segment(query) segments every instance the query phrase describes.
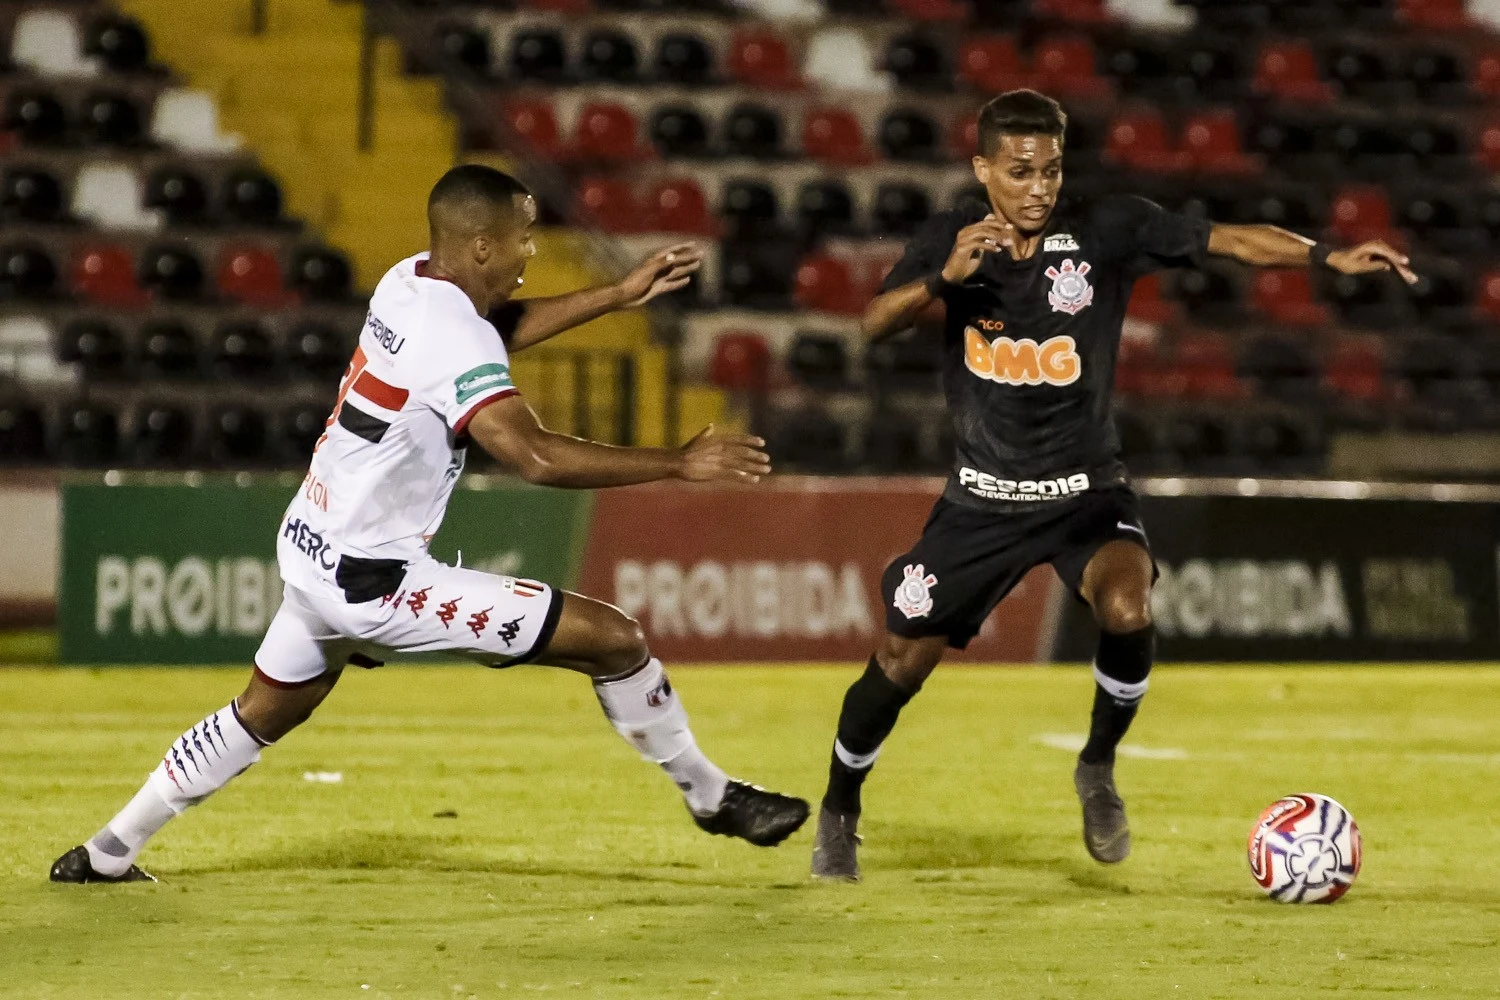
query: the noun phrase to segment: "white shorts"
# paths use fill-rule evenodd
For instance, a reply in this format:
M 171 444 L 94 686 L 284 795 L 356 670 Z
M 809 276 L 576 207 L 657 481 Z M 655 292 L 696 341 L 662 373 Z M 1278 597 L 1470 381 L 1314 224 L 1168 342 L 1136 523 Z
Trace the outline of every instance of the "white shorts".
M 454 567 L 429 558 L 410 566 L 396 594 L 359 604 L 348 603 L 338 591 L 312 592 L 287 585 L 283 603 L 273 619 L 254 660 L 258 672 L 274 683 L 297 686 L 352 661 L 370 667 L 390 654 L 448 652 L 497 668 L 525 662 L 540 654 L 551 639 L 562 610 L 563 596 L 546 584 Z

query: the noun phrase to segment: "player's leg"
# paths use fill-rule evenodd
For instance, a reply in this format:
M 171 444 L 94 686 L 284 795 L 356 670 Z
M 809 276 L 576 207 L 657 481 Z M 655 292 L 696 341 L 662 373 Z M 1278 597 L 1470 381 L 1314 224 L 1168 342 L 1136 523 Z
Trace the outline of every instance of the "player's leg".
M 689 726 L 686 712 L 660 661 L 651 655 L 641 625 L 613 606 L 572 593 L 558 594 L 555 599 L 563 603 L 555 628 L 535 661 L 581 672 L 591 677 L 599 703 L 614 728 L 644 759 L 661 767 L 680 789 L 696 823 L 708 832 L 741 837 L 762 847 L 778 844 L 804 823 L 810 810 L 806 801 L 770 792 L 730 778 L 701 751 Z
M 257 666 L 244 692 L 224 707 L 206 716 L 175 740 L 135 796 L 86 843 L 67 852 L 53 864 L 50 875 L 52 881 L 80 883 L 85 882 L 153 880 L 134 863 L 149 839 L 187 807 L 200 803 L 259 760 L 260 752 L 307 719 L 333 688 L 340 675 L 340 667 L 329 668 L 327 656 L 337 656 L 341 666 L 347 651 L 322 648 L 310 632 L 310 623 L 287 601 L 277 614 L 256 657 Z

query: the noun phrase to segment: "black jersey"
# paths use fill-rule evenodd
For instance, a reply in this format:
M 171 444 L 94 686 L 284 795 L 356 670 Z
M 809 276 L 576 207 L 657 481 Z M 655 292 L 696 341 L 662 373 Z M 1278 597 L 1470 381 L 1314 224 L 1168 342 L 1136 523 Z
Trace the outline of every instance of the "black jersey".
M 1209 226 L 1134 196 L 1115 196 L 1058 209 L 1050 219 L 1032 257 L 1017 261 L 1006 251 L 988 254 L 973 276 L 943 293 L 947 313 L 943 341 L 943 382 L 957 442 L 954 470 L 944 496 L 957 503 L 998 511 L 1028 509 L 1120 483 L 1125 476 L 1110 407 L 1114 369 L 1127 304 L 1136 278 L 1159 268 L 1191 264 L 1206 252 Z M 989 207 L 976 200 L 931 218 L 913 238 L 884 284 L 888 291 L 937 274 L 949 256 L 959 230 L 990 215 Z

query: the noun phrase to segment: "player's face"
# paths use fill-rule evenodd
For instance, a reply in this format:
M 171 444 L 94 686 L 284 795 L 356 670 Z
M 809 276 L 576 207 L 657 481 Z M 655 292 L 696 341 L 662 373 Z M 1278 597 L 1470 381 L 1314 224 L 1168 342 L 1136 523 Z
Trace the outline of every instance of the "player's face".
M 498 303 L 506 300 L 522 286 L 523 275 L 530 257 L 536 252 L 532 231 L 537 217 L 536 201 L 529 195 L 516 197 L 515 209 L 496 231 L 487 238 L 488 255 L 481 265 L 487 289 L 494 303 Z
M 1035 232 L 1043 228 L 1055 208 L 1062 177 L 1062 137 L 1046 135 L 1002 135 L 994 155 L 990 157 L 976 156 L 973 161 L 974 174 L 985 187 L 993 208 L 1006 220 L 1022 232 Z

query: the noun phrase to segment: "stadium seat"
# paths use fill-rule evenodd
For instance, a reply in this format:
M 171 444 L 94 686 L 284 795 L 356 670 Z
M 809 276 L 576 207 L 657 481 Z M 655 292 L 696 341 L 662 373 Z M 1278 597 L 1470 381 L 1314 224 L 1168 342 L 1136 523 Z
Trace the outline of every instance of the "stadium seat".
M 962 0 L 890 0 L 891 6 L 902 15 L 920 22 L 945 23 L 956 23 L 965 21 L 972 13 Z M 858 5 L 867 9 L 869 5 L 866 3 Z M 987 0 L 980 0 L 981 5 Z
M 736 33 L 730 43 L 729 72 L 732 78 L 742 84 L 762 90 L 790 90 L 799 88 L 802 84 L 786 42 L 774 33 L 753 29 L 745 29 Z
M 285 342 L 285 365 L 291 374 L 322 381 L 337 377 L 347 365 L 350 347 L 335 328 L 316 320 L 304 320 L 292 329 Z
M 1100 70 L 1106 75 L 1119 82 L 1120 87 L 1128 93 L 1137 93 L 1147 97 L 1163 98 L 1176 92 L 1178 84 L 1178 68 L 1173 57 L 1174 47 L 1161 39 L 1132 33 L 1111 41 L 1105 42 L 1101 49 Z
M 1226 337 L 1216 334 L 1195 334 L 1182 336 L 1175 345 L 1173 364 L 1184 380 L 1184 395 L 1192 399 L 1229 401 L 1245 398 L 1245 388 L 1235 374 L 1233 355 Z
M 1184 150 L 1191 163 L 1192 168 L 1204 173 L 1243 176 L 1258 174 L 1265 168 L 1260 158 L 1243 151 L 1238 122 L 1232 111 L 1216 111 L 1197 114 L 1187 120 L 1182 131 Z
M 1288 326 L 1321 328 L 1331 324 L 1332 315 L 1327 306 L 1315 300 L 1309 271 L 1305 269 L 1267 269 L 1257 271 L 1252 278 L 1252 303 L 1256 310 L 1275 323 Z
M 286 303 L 289 297 L 283 282 L 279 263 L 275 255 L 262 247 L 242 245 L 228 245 L 221 251 L 216 283 L 218 292 L 232 301 L 260 308 L 276 308 Z
M 1245 53 L 1231 38 L 1220 42 L 1205 42 L 1198 44 L 1184 44 L 1175 47 L 1174 54 L 1177 60 L 1177 88 L 1182 89 L 1186 83 L 1200 99 L 1219 101 L 1240 101 L 1244 99 L 1248 85 L 1244 69 Z
M 1435 389 L 1441 390 L 1443 383 L 1453 383 L 1473 377 L 1473 362 L 1467 350 L 1453 338 L 1437 336 L 1420 336 L 1401 342 L 1394 353 L 1392 373 L 1409 387 L 1413 396 L 1419 398 L 1431 395 Z
M 1259 190 L 1240 203 L 1237 213 L 1244 221 L 1276 225 L 1296 230 L 1319 229 L 1327 223 L 1327 210 L 1317 189 L 1283 185 L 1262 185 Z
M 491 56 L 488 35 L 467 25 L 447 24 L 438 26 L 434 32 L 434 48 L 443 65 L 463 73 L 483 77 L 488 75 L 491 65 Z
M 229 405 L 218 408 L 211 416 L 208 437 L 209 458 L 216 464 L 233 466 L 260 464 L 270 457 L 269 447 L 270 443 L 267 422 L 264 415 L 256 409 L 241 405 Z
M 1476 317 L 1472 308 L 1474 296 L 1474 282 L 1471 268 L 1465 264 L 1433 262 L 1423 267 L 1418 283 L 1408 290 L 1411 298 L 1411 303 L 1418 315 L 1425 323 L 1449 333 L 1468 333 L 1474 328 Z
M 814 311 L 851 315 L 861 314 L 865 305 L 856 291 L 854 278 L 847 264 L 837 258 L 824 254 L 813 254 L 803 259 L 796 271 L 794 300 L 797 306 Z
M 60 414 L 57 453 L 59 459 L 64 465 L 78 467 L 96 467 L 110 464 L 119 453 L 118 416 L 113 410 L 97 403 L 78 403 L 64 406 Z
M 1231 323 L 1239 318 L 1239 297 L 1237 285 L 1224 273 L 1216 269 L 1194 269 L 1181 272 L 1177 275 L 1175 286 L 1175 297 L 1182 302 L 1192 316 L 1203 321 L 1214 323 Z
M 847 468 L 846 449 L 847 433 L 844 427 L 819 406 L 810 404 L 791 412 L 781 414 L 767 434 L 768 448 L 773 461 L 795 470 L 813 473 L 838 473 Z
M 828 390 L 843 388 L 848 384 L 849 360 L 845 340 L 841 336 L 799 332 L 788 347 L 786 358 L 787 369 L 799 382 L 813 389 Z
M 1452 50 L 1432 47 L 1421 47 L 1408 50 L 1405 54 L 1403 74 L 1406 83 L 1426 104 L 1452 106 L 1466 104 L 1470 89 L 1462 61 Z
M 197 340 L 192 330 L 180 320 L 169 318 L 149 321 L 141 327 L 139 338 L 140 366 L 147 375 L 168 378 L 182 378 L 197 375 L 199 368 L 199 353 Z
M 872 93 L 886 93 L 892 89 L 893 80 L 890 75 L 876 70 L 874 56 L 864 35 L 852 28 L 823 28 L 808 41 L 803 64 L 803 77 L 811 84 L 827 90 Z
M 117 329 L 104 320 L 84 318 L 70 322 L 60 331 L 55 352 L 59 362 L 78 365 L 90 379 L 107 379 L 125 374 L 127 357 L 124 340 Z
M 1126 312 L 1130 317 L 1144 322 L 1160 324 L 1170 323 L 1176 319 L 1180 312 L 1176 304 L 1163 297 L 1161 276 L 1157 274 L 1148 274 L 1136 281 Z
M 1392 225 L 1390 206 L 1383 188 L 1364 185 L 1351 185 L 1340 189 L 1333 200 L 1331 226 L 1334 236 L 1343 244 L 1355 244 L 1369 240 L 1382 239 L 1399 246 L 1402 241 Z
M 1310 421 L 1281 413 L 1251 413 L 1240 422 L 1239 434 L 1243 450 L 1257 467 L 1280 473 L 1302 470 L 1317 471 L 1321 470 L 1321 435 Z
M 1114 89 L 1111 81 L 1098 76 L 1096 68 L 1096 54 L 1092 41 L 1085 35 L 1066 34 L 1046 37 L 1039 41 L 1033 51 L 1032 65 L 1033 81 L 1038 88 L 1060 100 L 1100 101 L 1112 96 Z
M 1047 19 L 1067 22 L 1080 25 L 1098 26 L 1109 24 L 1114 18 L 1104 0 L 1034 0 L 1033 7 L 1036 16 Z
M 774 228 L 780 214 L 780 209 L 775 190 L 758 180 L 740 178 L 731 180 L 724 187 L 720 212 L 734 232 L 745 234 L 767 231 Z
M 890 407 L 877 406 L 868 419 L 863 429 L 861 453 L 862 464 L 875 474 L 890 475 L 909 474 L 922 466 L 923 462 L 919 424 L 913 416 Z
M 1166 451 L 1182 466 L 1199 469 L 1205 472 L 1223 474 L 1230 471 L 1236 448 L 1233 428 L 1227 418 L 1219 415 L 1188 412 L 1179 412 L 1166 417 L 1163 422 L 1163 438 Z
M 225 216 L 230 222 L 253 226 L 275 226 L 281 221 L 282 194 L 279 186 L 273 178 L 258 168 L 242 167 L 230 172 L 223 181 L 221 199 Z
M 1500 97 L 1500 48 L 1492 45 L 1481 49 L 1471 57 L 1470 87 L 1477 97 L 1491 99 Z
M 195 173 L 180 166 L 170 165 L 158 168 L 148 177 L 142 202 L 147 208 L 159 210 L 172 225 L 199 225 L 208 221 L 208 195 L 204 183 Z
M 1377 403 L 1388 397 L 1384 369 L 1384 360 L 1377 343 L 1370 338 L 1340 338 L 1330 349 L 1324 368 L 1324 384 L 1340 398 L 1354 402 Z
M 1325 54 L 1327 78 L 1337 86 L 1345 96 L 1363 100 L 1382 100 L 1390 97 L 1392 72 L 1379 51 L 1357 45 L 1341 44 L 1331 47 Z
M 1123 408 L 1115 414 L 1115 422 L 1121 445 L 1122 455 L 1134 472 L 1153 472 L 1159 470 L 1164 458 L 1162 451 L 1162 434 L 1159 423 L 1146 414 Z
M 0 299 L 11 298 L 26 300 L 44 300 L 50 298 L 54 290 L 57 276 L 56 267 L 51 258 L 40 245 L 24 241 L 0 246 Z
M 638 140 L 638 125 L 633 114 L 621 104 L 603 101 L 594 101 L 585 104 L 579 112 L 573 149 L 575 155 L 585 159 L 619 162 L 639 159 L 643 153 Z
M 544 99 L 528 100 L 506 100 L 501 105 L 501 119 L 525 150 L 540 158 L 554 160 L 563 156 L 564 148 L 553 106 Z
M 292 465 L 304 465 L 309 459 L 317 442 L 325 429 L 328 417 L 328 408 L 310 404 L 298 404 L 282 412 L 279 423 L 280 429 L 276 442 L 276 451 L 281 463 Z
M 209 351 L 210 370 L 214 375 L 233 380 L 266 378 L 275 372 L 276 358 L 271 342 L 262 326 L 254 320 L 238 320 L 225 323 L 216 330 Z
M 749 331 L 730 331 L 719 334 L 715 339 L 710 367 L 710 382 L 719 388 L 736 392 L 764 393 L 769 387 L 771 358 L 769 346 L 760 334 Z
M 918 111 L 900 110 L 886 115 L 880 123 L 878 130 L 878 143 L 885 156 L 895 161 L 930 161 L 939 155 L 939 129 L 928 116 Z
M 1480 166 L 1485 170 L 1493 172 L 1500 172 L 1500 120 L 1493 120 L 1483 124 L 1480 130 L 1475 153 L 1475 158 Z
M 204 274 L 200 259 L 186 246 L 171 244 L 160 244 L 146 249 L 141 256 L 137 277 L 141 286 L 157 296 L 169 300 L 186 300 L 198 297 L 203 290 Z
M 978 153 L 978 125 L 977 116 L 965 115 L 954 119 L 952 131 L 948 144 L 950 157 L 958 161 L 966 161 Z M 1069 132 L 1073 131 L 1069 122 Z
M 18 85 L 10 91 L 6 99 L 3 126 L 4 130 L 19 135 L 26 143 L 40 145 L 54 145 L 63 141 L 67 132 L 67 117 L 62 105 L 52 93 Z
M 182 152 L 213 156 L 236 152 L 242 144 L 239 135 L 220 133 L 217 106 L 212 95 L 202 91 L 184 88 L 163 90 L 155 102 L 151 124 L 151 138 L 159 144 Z
M 911 236 L 930 216 L 932 210 L 930 200 L 924 190 L 912 184 L 897 182 L 880 185 L 876 192 L 871 212 L 872 228 L 877 235 Z
M 519 81 L 534 81 L 554 84 L 562 82 L 566 75 L 567 60 L 562 35 L 550 28 L 532 28 L 518 31 L 512 38 L 508 63 L 511 76 Z
M 854 207 L 853 198 L 848 188 L 839 181 L 831 179 L 807 182 L 798 191 L 796 211 L 799 227 L 804 234 L 811 237 L 840 234 L 846 235 L 855 230 Z
M 706 41 L 697 35 L 684 32 L 671 32 L 664 35 L 658 40 L 654 59 L 654 76 L 663 82 L 691 86 L 702 86 L 712 82 L 714 75 L 714 60 Z
M 802 137 L 803 151 L 806 156 L 827 164 L 841 166 L 856 166 L 869 163 L 873 157 L 867 147 L 857 118 L 849 111 L 833 108 L 823 108 L 810 111 L 804 121 Z
M 784 310 L 790 305 L 796 258 L 794 248 L 783 240 L 761 239 L 749 243 L 726 242 L 721 244 L 721 305 L 756 309 Z
M 123 248 L 110 244 L 82 245 L 76 250 L 72 268 L 71 289 L 74 294 L 96 305 L 125 308 L 138 308 L 147 304 L 147 296 L 137 281 L 132 260 Z
M 1192 163 L 1188 155 L 1176 149 L 1168 135 L 1165 121 L 1159 112 L 1151 108 L 1119 114 L 1111 124 L 1104 154 L 1105 161 L 1129 169 L 1150 173 L 1171 173 L 1186 169 Z
M 887 47 L 884 59 L 884 68 L 893 75 L 900 87 L 908 89 L 940 89 L 951 85 L 952 74 L 947 66 L 943 51 L 929 38 L 915 34 L 905 34 L 893 38 Z
M 1448 32 L 1460 31 L 1472 27 L 1465 5 L 1465 0 L 1398 0 L 1397 11 L 1399 20 L 1412 27 L 1425 30 Z
M 692 234 L 712 237 L 718 235 L 719 227 L 710 211 L 703 191 L 696 181 L 689 178 L 669 178 L 657 182 L 648 189 L 645 199 L 645 228 L 649 231 Z
M 609 28 L 600 28 L 592 31 L 584 38 L 579 63 L 580 76 L 585 80 L 620 84 L 635 82 L 639 74 L 639 56 L 635 43 L 630 36 L 620 31 Z
M 89 77 L 97 75 L 101 69 L 96 61 L 83 55 L 77 24 L 71 14 L 63 11 L 44 8 L 20 11 L 13 26 L 10 57 L 15 64 L 43 77 Z
M 939 346 L 926 337 L 910 334 L 872 342 L 866 347 L 863 360 L 866 381 L 876 392 L 924 389 L 932 390 L 939 385 L 938 377 L 941 352 Z
M 673 105 L 657 109 L 653 114 L 649 128 L 650 138 L 658 153 L 668 157 L 700 157 L 709 154 L 709 141 L 708 128 L 699 112 L 691 106 Z
M 1254 380 L 1260 394 L 1283 400 L 1298 401 L 1311 401 L 1317 398 L 1319 371 L 1316 360 L 1306 340 L 1274 336 L 1263 336 L 1250 341 L 1242 352 L 1236 370 L 1241 377 Z
M 24 166 L 7 167 L 0 179 L 0 216 L 7 220 L 22 222 L 44 223 L 60 221 L 63 215 L 62 191 L 56 177 L 44 169 Z
M 1481 275 L 1476 287 L 1476 309 L 1479 314 L 1493 325 L 1500 325 L 1500 269 L 1491 269 Z
M 773 110 L 754 104 L 740 104 L 731 109 L 723 124 L 724 148 L 729 155 L 762 159 L 776 158 L 782 155 L 783 133 L 783 123 L 781 117 Z
M 309 300 L 331 302 L 347 301 L 352 292 L 352 271 L 348 261 L 341 252 L 330 248 L 310 247 L 296 251 L 289 272 L 288 286 Z
M 1308 42 L 1300 41 L 1269 41 L 1259 49 L 1252 85 L 1253 92 L 1280 100 L 1316 104 L 1324 104 L 1333 100 L 1335 90 L 1320 78 L 1316 54 Z
M 100 12 L 90 20 L 85 30 L 83 44 L 83 53 L 96 59 L 110 71 L 116 73 L 134 73 L 147 70 L 150 59 L 150 47 L 148 38 L 140 23 L 131 17 L 111 12 Z
M 144 207 L 140 181 L 133 168 L 122 164 L 90 163 L 82 168 L 75 179 L 71 209 L 73 215 L 100 228 L 151 232 L 160 229 L 163 221 L 163 213 Z
M 49 457 L 45 418 L 39 407 L 18 400 L 0 399 L 0 464 L 15 466 L 38 464 L 45 462 Z
M 121 147 L 135 145 L 141 140 L 143 132 L 139 111 L 129 97 L 116 93 L 100 92 L 87 96 L 80 109 L 79 122 L 82 131 L 87 140 L 96 145 Z
M 607 176 L 590 176 L 580 180 L 574 202 L 581 218 L 606 232 L 620 234 L 641 231 L 642 213 L 630 184 L 624 180 Z
M 1027 85 L 1028 79 L 1015 38 L 1010 35 L 993 34 L 969 38 L 961 43 L 958 55 L 958 78 L 970 88 L 984 95 L 996 94 Z
M 134 429 L 128 448 L 130 461 L 134 466 L 145 468 L 176 468 L 190 465 L 194 457 L 195 436 L 193 419 L 188 410 L 176 404 L 164 402 L 143 403 L 137 410 Z

